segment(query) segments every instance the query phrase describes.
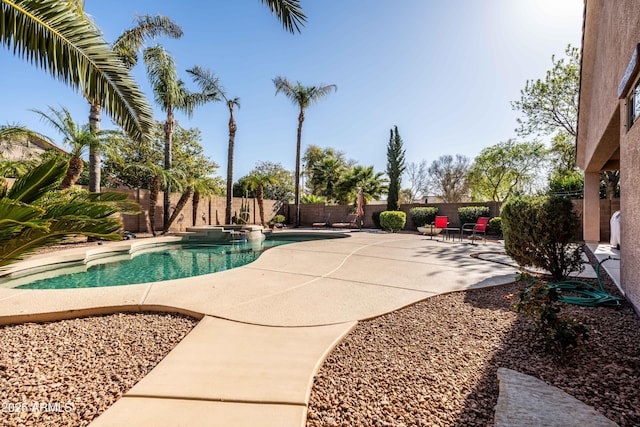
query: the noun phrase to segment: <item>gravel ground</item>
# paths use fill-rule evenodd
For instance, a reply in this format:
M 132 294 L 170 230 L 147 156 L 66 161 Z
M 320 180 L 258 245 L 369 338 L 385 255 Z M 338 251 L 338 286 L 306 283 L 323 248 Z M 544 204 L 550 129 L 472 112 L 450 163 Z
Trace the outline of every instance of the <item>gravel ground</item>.
M 588 326 L 590 336 L 585 352 L 576 354 L 563 366 L 546 353 L 529 327 L 529 323 L 514 311 L 512 294 L 518 291 L 521 285 L 513 284 L 503 286 L 437 296 L 396 312 L 360 324 L 329 356 L 315 379 L 310 398 L 307 426 L 491 426 L 498 395 L 497 367 L 510 368 L 542 379 L 591 406 L 621 426 L 640 426 L 640 320 L 628 305 L 620 309 L 583 307 L 564 305 L 563 312 Z M 607 292 L 617 292 L 608 284 Z
M 161 361 L 166 355 L 197 323 L 196 319 L 174 314 L 146 313 L 122 313 L 111 315 L 52 322 L 41 324 L 30 323 L 0 327 L 0 340 L 2 347 L 0 354 L 0 401 L 2 408 L 0 415 L 0 426 L 84 426 L 103 412 Z

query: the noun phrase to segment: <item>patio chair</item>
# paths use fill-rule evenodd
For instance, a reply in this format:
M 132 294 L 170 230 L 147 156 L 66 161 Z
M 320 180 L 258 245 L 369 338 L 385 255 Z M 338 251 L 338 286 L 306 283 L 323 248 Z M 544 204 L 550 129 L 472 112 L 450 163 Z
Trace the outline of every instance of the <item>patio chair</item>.
M 331 227 L 336 228 L 360 228 L 359 225 L 358 216 L 355 214 L 349 214 L 345 220 L 344 222 L 340 222 L 334 223 L 331 224 Z
M 312 224 L 312 228 L 319 228 L 328 227 L 330 223 L 329 221 L 330 217 L 330 213 L 324 216 L 323 220 L 317 222 L 313 222 Z
M 483 233 L 484 240 L 486 243 L 486 231 L 489 221 L 490 217 L 479 217 L 476 223 L 466 223 L 462 225 L 461 232 L 461 238 L 464 233 L 467 232 L 471 233 L 471 238 L 472 242 L 470 243 L 474 244 L 476 234 Z
M 431 239 L 433 239 L 433 228 L 442 230 L 439 232 L 443 235 L 443 240 L 450 237 L 450 232 L 453 231 L 457 232 L 461 229 L 454 227 L 449 227 L 449 222 L 447 216 L 436 216 L 435 221 L 431 223 Z M 454 237 L 455 240 L 455 234 Z

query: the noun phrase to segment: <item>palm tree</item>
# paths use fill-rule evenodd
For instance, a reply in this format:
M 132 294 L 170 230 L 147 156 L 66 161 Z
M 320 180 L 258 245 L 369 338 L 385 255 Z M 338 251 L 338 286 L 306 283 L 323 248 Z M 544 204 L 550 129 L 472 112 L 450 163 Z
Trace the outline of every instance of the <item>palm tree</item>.
M 272 80 L 276 88 L 276 95 L 281 92 L 299 107 L 296 153 L 295 186 L 295 226 L 300 226 L 300 213 L 299 209 L 300 189 L 300 164 L 301 146 L 302 126 L 305 117 L 304 112 L 307 107 L 322 98 L 337 90 L 337 85 L 304 86 L 298 81 L 295 85 L 289 82 L 286 78 L 277 77 Z
M 252 189 L 255 193 L 259 209 L 259 213 L 262 227 L 266 227 L 266 223 L 264 217 L 264 186 L 278 182 L 274 176 L 266 174 L 262 174 L 254 171 L 254 172 L 247 176 L 245 181 L 251 191 Z
M 197 220 L 197 213 L 201 197 L 207 197 L 216 194 L 221 194 L 221 186 L 219 181 L 211 177 L 206 177 L 195 181 L 194 184 L 194 190 L 192 200 L 192 225 L 196 226 Z
M 306 18 L 301 9 L 299 0 L 261 0 L 261 2 L 269 7 L 272 13 L 276 15 L 283 25 L 285 29 L 292 33 L 295 31 L 300 31 L 299 27 L 304 25 Z
M 192 75 L 194 81 L 201 89 L 202 93 L 215 93 L 220 95 L 226 103 L 229 113 L 229 120 L 228 124 L 229 134 L 228 149 L 227 172 L 226 196 L 225 219 L 225 224 L 230 224 L 232 215 L 233 183 L 233 172 L 234 154 L 235 136 L 237 129 L 236 122 L 234 116 L 234 107 L 240 108 L 240 102 L 239 98 L 228 98 L 218 79 L 208 69 L 204 69 L 198 66 L 196 66 L 191 69 L 186 71 Z
M 184 184 L 184 190 L 168 222 L 168 226 L 164 229 L 162 234 L 166 234 L 173 223 L 178 217 L 181 212 L 186 205 L 189 197 L 192 197 L 193 210 L 192 215 L 192 219 L 193 225 L 195 225 L 197 218 L 196 216 L 200 198 L 203 194 L 207 195 L 214 194 L 217 190 L 217 184 L 211 177 L 189 177 Z
M 42 68 L 55 77 L 104 105 L 108 114 L 133 138 L 140 139 L 149 135 L 153 126 L 152 111 L 145 97 L 128 71 L 103 39 L 97 26 L 85 16 L 79 8 L 71 2 L 51 0 L 1 0 L 0 5 L 0 42 L 17 55 Z
M 58 243 L 68 235 L 82 235 L 111 240 L 119 240 L 121 236 L 115 232 L 122 227 L 121 221 L 113 217 L 114 213 L 123 212 L 132 213 L 139 209 L 138 205 L 127 200 L 129 195 L 122 193 L 89 193 L 85 191 L 70 193 L 55 190 L 58 186 L 67 169 L 68 163 L 57 157 L 44 162 L 16 181 L 10 190 L 0 188 L 0 267 L 3 267 L 42 247 Z
M 336 197 L 336 186 L 344 174 L 347 170 L 345 163 L 340 160 L 333 157 L 327 157 L 312 167 L 312 180 L 315 188 L 320 190 L 317 195 L 325 196 L 330 201 L 334 201 Z
M 41 116 L 41 118 L 50 125 L 64 137 L 62 143 L 71 147 L 71 156 L 66 174 L 60 185 L 60 189 L 67 189 L 74 185 L 80 176 L 84 167 L 84 163 L 81 156 L 85 149 L 93 143 L 93 140 L 99 137 L 91 133 L 88 125 L 81 125 L 75 122 L 66 108 L 59 110 L 49 107 L 49 114 L 39 110 L 31 110 Z
M 183 111 L 190 117 L 194 108 L 211 99 L 201 93 L 192 93 L 186 89 L 183 81 L 178 78 L 175 62 L 166 50 L 160 46 L 155 46 L 144 51 L 143 56 L 147 69 L 147 74 L 153 89 L 155 101 L 167 114 L 164 126 L 164 149 L 164 167 L 168 170 L 172 168 L 172 137 L 175 127 L 174 111 Z M 171 186 L 166 188 L 164 199 L 164 228 L 166 229 L 169 218 L 170 196 Z
M 163 188 L 166 195 L 169 192 L 167 188 L 180 188 L 182 184 L 181 180 L 182 176 L 179 172 L 173 169 L 167 169 L 149 162 L 142 164 L 131 164 L 125 168 L 134 169 L 151 175 L 151 182 L 149 190 L 149 201 L 148 220 L 147 227 L 154 237 L 156 236 L 155 221 L 156 207 L 159 193 Z M 168 223 L 168 218 L 163 222 Z
M 174 38 L 179 38 L 183 35 L 181 27 L 168 18 L 161 15 L 145 15 L 136 17 L 136 25 L 123 32 L 113 44 L 112 49 L 128 70 L 132 68 L 138 63 L 138 53 L 144 46 L 147 39 L 154 39 L 159 36 L 166 36 Z M 100 192 L 101 167 L 100 147 L 96 140 L 89 147 L 89 192 Z M 91 132 L 95 133 L 100 131 L 101 111 L 101 104 L 87 96 L 88 101 L 90 105 L 89 122 Z
M 342 202 L 349 202 L 353 201 L 355 204 L 358 190 L 362 189 L 365 203 L 374 200 L 379 200 L 380 197 L 387 192 L 387 185 L 388 180 L 384 178 L 382 172 L 375 173 L 372 166 L 367 167 L 356 165 L 352 170 L 348 172 L 336 186 L 337 196 Z

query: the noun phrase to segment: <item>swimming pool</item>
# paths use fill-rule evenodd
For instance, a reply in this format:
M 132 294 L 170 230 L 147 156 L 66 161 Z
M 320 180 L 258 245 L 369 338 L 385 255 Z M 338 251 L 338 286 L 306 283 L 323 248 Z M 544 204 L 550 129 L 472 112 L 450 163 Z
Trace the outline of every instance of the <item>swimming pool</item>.
M 127 251 L 109 254 L 89 263 L 75 263 L 71 266 L 53 267 L 43 279 L 41 274 L 20 278 L 20 284 L 14 287 L 20 289 L 55 289 L 86 288 L 137 284 L 185 278 L 223 271 L 242 266 L 254 262 L 266 249 L 291 243 L 339 237 L 327 235 L 290 235 L 269 238 L 261 242 L 251 243 L 244 242 L 224 243 L 186 243 L 162 245 L 136 251 L 131 254 Z

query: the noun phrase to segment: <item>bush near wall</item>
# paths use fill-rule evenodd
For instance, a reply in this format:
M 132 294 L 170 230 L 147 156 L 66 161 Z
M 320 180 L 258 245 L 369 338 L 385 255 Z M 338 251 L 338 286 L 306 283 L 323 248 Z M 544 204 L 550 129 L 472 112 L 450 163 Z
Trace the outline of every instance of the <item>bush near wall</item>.
M 391 231 L 395 233 L 403 228 L 406 222 L 406 214 L 401 211 L 385 211 L 380 213 L 380 223 L 383 229 Z
M 495 217 L 490 219 L 489 224 L 489 232 L 496 235 L 500 236 L 503 234 L 502 229 L 502 221 L 501 217 Z
M 409 214 L 411 220 L 415 227 L 423 227 L 430 224 L 434 222 L 438 209 L 435 207 L 417 207 L 410 209 Z
M 522 197 L 512 198 L 503 205 L 501 214 L 506 253 L 520 265 L 538 267 L 549 271 L 555 280 L 564 280 L 572 271 L 579 272 L 584 268 L 581 257 L 583 245 L 578 242 L 580 231 L 580 219 L 574 211 L 572 203 L 569 199 L 550 196 L 540 196 L 536 197 Z
M 458 208 L 458 212 L 459 220 L 461 225 L 468 223 L 476 223 L 479 217 L 490 217 L 490 208 L 487 206 L 466 206 Z

